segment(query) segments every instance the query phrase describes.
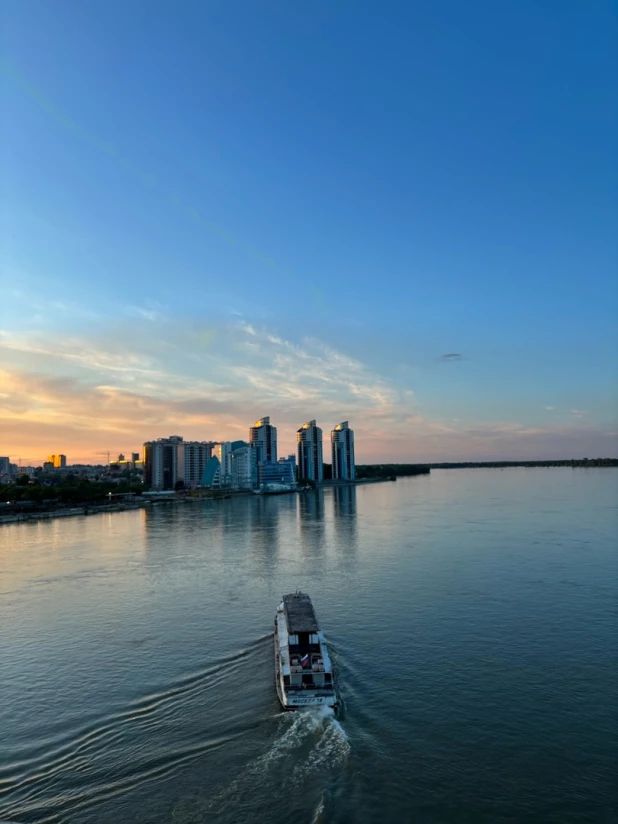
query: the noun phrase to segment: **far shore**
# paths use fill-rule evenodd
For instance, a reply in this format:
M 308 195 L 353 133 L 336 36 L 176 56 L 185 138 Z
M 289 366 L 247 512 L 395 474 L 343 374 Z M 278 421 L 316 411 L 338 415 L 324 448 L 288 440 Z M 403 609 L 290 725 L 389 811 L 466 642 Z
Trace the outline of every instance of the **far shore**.
M 0 511 L 0 526 L 4 525 L 57 518 L 129 511 L 162 504 L 176 504 L 198 502 L 204 500 L 220 500 L 253 495 L 253 490 L 199 490 L 171 491 L 137 494 L 123 501 L 97 504 L 93 503 L 57 505 L 30 511 Z M 396 481 L 398 477 L 405 477 L 428 474 L 431 469 L 452 469 L 463 468 L 484 469 L 527 468 L 577 468 L 618 467 L 618 458 L 580 459 L 556 461 L 517 461 L 469 462 L 456 463 L 359 465 L 357 469 L 362 476 L 352 480 L 340 480 L 326 479 L 317 487 L 326 489 L 392 481 Z M 289 491 L 289 494 L 303 494 L 313 490 L 301 487 Z
M 10 524 L 77 516 L 86 516 L 135 510 L 161 505 L 194 503 L 206 500 L 221 500 L 254 495 L 254 490 L 197 490 L 177 492 L 170 490 L 154 494 L 137 495 L 124 502 L 117 502 L 110 504 L 85 504 L 66 506 L 57 505 L 34 511 L 23 511 L 0 514 L 0 526 Z M 387 481 L 391 478 L 373 478 L 354 481 L 328 481 L 324 484 L 325 488 Z M 290 490 L 290 494 L 302 494 L 306 489 Z

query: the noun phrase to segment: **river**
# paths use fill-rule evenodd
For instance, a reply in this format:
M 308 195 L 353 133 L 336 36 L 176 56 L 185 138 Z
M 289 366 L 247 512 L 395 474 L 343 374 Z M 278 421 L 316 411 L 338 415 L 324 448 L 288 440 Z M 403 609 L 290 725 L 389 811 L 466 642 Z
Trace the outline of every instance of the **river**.
M 0 527 L 0 820 L 86 824 L 141 822 L 150 824 L 328 822 L 614 822 L 616 743 L 618 469 L 445 470 L 388 483 L 291 495 L 156 506 L 145 510 Z M 344 707 L 339 719 L 327 714 L 282 714 L 276 700 L 271 629 L 280 595 L 299 588 L 310 593 L 338 671 Z

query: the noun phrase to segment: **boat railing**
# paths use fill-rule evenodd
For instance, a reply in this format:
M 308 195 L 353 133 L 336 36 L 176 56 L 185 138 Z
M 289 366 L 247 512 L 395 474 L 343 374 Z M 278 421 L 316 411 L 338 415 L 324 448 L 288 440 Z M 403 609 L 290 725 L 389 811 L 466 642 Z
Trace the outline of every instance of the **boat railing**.
M 285 687 L 286 691 L 328 691 L 333 692 L 333 684 L 331 683 L 329 684 L 313 684 L 291 685 L 286 685 Z

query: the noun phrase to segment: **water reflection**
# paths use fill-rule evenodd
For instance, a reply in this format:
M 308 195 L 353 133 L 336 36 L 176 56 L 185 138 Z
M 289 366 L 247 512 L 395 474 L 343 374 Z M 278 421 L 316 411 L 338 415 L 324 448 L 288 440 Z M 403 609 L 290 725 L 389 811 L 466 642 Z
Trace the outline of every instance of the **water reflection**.
M 299 493 L 299 512 L 301 525 L 310 526 L 317 522 L 323 521 L 324 517 L 324 491 L 322 487 L 315 490 Z
M 310 567 L 320 561 L 319 568 L 321 569 L 325 554 L 324 491 L 321 487 L 313 491 L 302 492 L 298 496 L 298 520 L 300 531 L 302 558 Z
M 250 552 L 265 574 L 270 575 L 274 572 L 280 552 L 280 522 L 281 508 L 285 506 L 285 502 L 281 501 L 279 496 L 275 497 L 265 496 L 254 496 L 252 500 L 250 525 L 251 539 Z
M 342 517 L 346 518 L 350 516 L 356 516 L 356 508 L 357 504 L 356 497 L 356 487 L 352 485 L 347 486 L 333 487 L 333 493 L 334 511 L 335 517 Z
M 276 574 L 279 566 L 301 564 L 302 569 L 317 565 L 323 567 L 329 555 L 334 560 L 343 553 L 355 555 L 357 536 L 357 490 L 353 485 L 326 489 L 322 488 L 293 495 L 269 496 L 240 496 L 222 500 L 205 500 L 192 503 L 156 504 L 141 512 L 143 541 L 148 563 L 156 567 L 190 557 L 196 562 L 205 555 L 222 560 L 238 553 L 254 565 L 254 573 L 271 577 Z
M 355 486 L 346 486 L 334 487 L 332 491 L 334 527 L 339 547 L 348 550 L 355 551 L 357 538 L 357 501 L 356 497 L 357 491 Z

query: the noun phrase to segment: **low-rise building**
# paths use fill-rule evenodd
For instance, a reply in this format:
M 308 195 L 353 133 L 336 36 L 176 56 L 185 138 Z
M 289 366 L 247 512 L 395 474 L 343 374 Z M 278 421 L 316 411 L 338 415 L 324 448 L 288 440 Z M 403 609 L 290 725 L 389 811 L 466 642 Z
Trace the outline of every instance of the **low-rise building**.
M 280 463 L 289 463 L 292 467 L 294 478 L 296 481 L 297 477 L 297 465 L 296 456 L 292 454 L 284 458 L 279 458 L 278 461 Z
M 293 464 L 286 460 L 281 460 L 276 462 L 268 461 L 263 461 L 259 463 L 258 468 L 259 484 L 261 488 L 272 484 L 279 485 L 294 485 L 296 481 L 295 473 Z

